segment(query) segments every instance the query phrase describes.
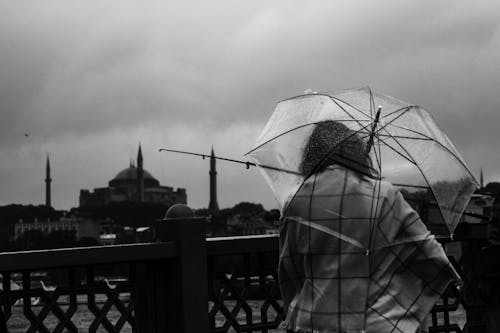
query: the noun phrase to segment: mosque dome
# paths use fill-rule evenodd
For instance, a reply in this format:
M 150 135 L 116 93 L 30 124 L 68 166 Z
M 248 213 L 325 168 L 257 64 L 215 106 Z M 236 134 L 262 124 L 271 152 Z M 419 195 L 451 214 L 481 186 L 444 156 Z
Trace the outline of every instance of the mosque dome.
M 136 186 L 137 182 L 137 168 L 133 166 L 129 166 L 131 167 L 122 170 L 111 180 L 109 182 L 109 186 L 111 187 L 132 186 Z M 154 178 L 148 171 L 143 169 L 144 188 L 152 187 L 156 187 L 160 186 L 159 181 Z

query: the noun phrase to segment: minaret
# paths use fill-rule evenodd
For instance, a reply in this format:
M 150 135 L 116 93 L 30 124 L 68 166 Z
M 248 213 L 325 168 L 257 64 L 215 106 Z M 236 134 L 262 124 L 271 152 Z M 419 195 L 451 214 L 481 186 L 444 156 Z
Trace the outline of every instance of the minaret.
M 210 194 L 209 211 L 211 215 L 215 215 L 218 213 L 219 209 L 217 201 L 217 187 L 216 174 L 217 176 L 216 167 L 216 161 L 213 147 L 212 147 L 210 159 L 210 169 L 209 173 L 210 179 Z
M 139 144 L 137 159 L 137 201 L 139 202 L 143 202 L 144 200 L 144 178 L 143 159 L 141 145 Z
M 47 154 L 46 165 L 46 177 L 45 181 L 46 185 L 46 197 L 45 206 L 48 208 L 52 207 L 51 206 L 51 180 L 52 182 L 51 176 L 49 156 Z

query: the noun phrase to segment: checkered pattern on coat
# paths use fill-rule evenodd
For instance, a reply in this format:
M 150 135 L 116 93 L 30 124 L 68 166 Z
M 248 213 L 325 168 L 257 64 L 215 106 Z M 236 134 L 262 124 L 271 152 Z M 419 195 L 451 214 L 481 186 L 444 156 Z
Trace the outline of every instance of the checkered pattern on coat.
M 338 166 L 331 166 L 321 173 L 313 175 L 305 182 L 285 212 L 280 231 L 280 249 L 279 274 L 280 286 L 287 314 L 284 325 L 289 331 L 317 333 L 350 332 L 399 332 L 410 333 L 415 332 L 449 283 L 459 277 L 449 262 L 441 246 L 430 233 L 417 214 L 404 199 L 399 191 L 389 183 L 360 176 L 354 172 Z

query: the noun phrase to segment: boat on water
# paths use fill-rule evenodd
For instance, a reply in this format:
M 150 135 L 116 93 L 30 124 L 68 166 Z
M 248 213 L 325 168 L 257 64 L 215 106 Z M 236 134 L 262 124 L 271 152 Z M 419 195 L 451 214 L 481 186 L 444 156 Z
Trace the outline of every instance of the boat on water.
M 30 287 L 32 290 L 41 289 L 50 297 L 55 293 L 58 286 L 56 284 L 49 282 L 51 280 L 43 276 L 46 278 L 39 278 L 38 276 L 31 280 Z M 14 277 L 14 279 L 10 280 L 10 286 L 9 290 L 15 292 L 16 296 L 12 297 L 12 306 L 24 306 L 24 299 L 22 296 L 22 282 L 15 279 L 19 277 Z M 120 283 L 127 283 L 128 279 L 120 277 L 100 277 L 96 279 L 96 283 L 101 283 L 114 292 Z M 93 296 L 97 304 L 105 303 L 108 299 L 107 293 L 95 293 Z M 60 305 L 70 305 L 70 295 L 66 294 L 64 295 L 58 295 L 56 302 Z M 31 306 L 40 306 L 44 305 L 44 301 L 42 295 L 30 297 Z M 77 294 L 76 297 L 77 304 L 87 304 L 89 295 L 85 294 Z M 126 303 L 130 301 L 130 292 L 120 292 L 118 296 L 121 302 Z M 0 275 L 0 291 L 4 291 L 3 279 Z M 82 285 L 87 284 L 83 280 Z M 19 297 L 16 299 L 13 297 Z
M 103 283 L 111 290 L 115 290 L 120 282 L 121 283 L 128 282 L 128 279 L 119 277 L 120 278 L 107 278 L 105 277 L 96 279 L 98 283 Z M 58 286 L 48 284 L 42 281 L 40 281 L 41 286 L 43 290 L 49 294 L 54 293 Z M 104 303 L 108 300 L 108 296 L 104 293 L 95 293 L 94 295 L 96 303 L 100 304 Z M 88 294 L 76 294 L 77 304 L 88 304 Z M 70 303 L 70 295 L 62 295 L 57 298 L 57 303 L 61 305 L 65 305 Z M 120 292 L 118 298 L 123 302 L 128 302 L 130 299 L 130 292 Z M 86 284 L 86 282 L 82 280 L 82 284 Z
M 16 282 L 11 280 L 10 282 L 10 286 L 9 290 L 11 291 L 15 291 L 22 290 L 21 286 L 20 284 Z M 24 302 L 23 298 L 19 298 L 19 299 L 14 300 L 12 304 L 14 306 L 23 306 Z M 31 305 L 36 305 L 40 304 L 40 297 L 31 297 L 30 299 Z M 0 290 L 4 292 L 4 284 L 3 277 L 0 277 Z

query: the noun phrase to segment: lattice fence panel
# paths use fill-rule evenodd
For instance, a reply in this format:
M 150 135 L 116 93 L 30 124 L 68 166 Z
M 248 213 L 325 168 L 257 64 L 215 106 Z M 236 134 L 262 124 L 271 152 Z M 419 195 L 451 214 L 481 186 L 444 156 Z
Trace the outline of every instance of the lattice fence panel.
M 107 278 L 95 275 L 95 266 L 89 266 L 84 271 L 73 267 L 57 270 L 55 275 L 64 276 L 63 282 L 55 285 L 47 282 L 47 272 L 2 272 L 2 283 L 3 289 L 0 293 L 0 300 L 10 333 L 25 332 L 134 332 L 136 324 L 134 315 L 135 299 L 135 286 L 129 274 L 118 279 Z
M 221 269 L 221 262 L 217 262 L 213 258 L 209 258 L 208 264 L 209 280 L 209 323 L 211 332 L 269 332 L 277 328 L 283 319 L 284 315 L 277 282 L 276 269 L 266 269 L 264 253 L 251 255 L 245 254 L 222 262 L 226 269 Z M 229 263 L 237 261 L 234 266 Z M 255 267 L 262 267 L 256 270 Z

